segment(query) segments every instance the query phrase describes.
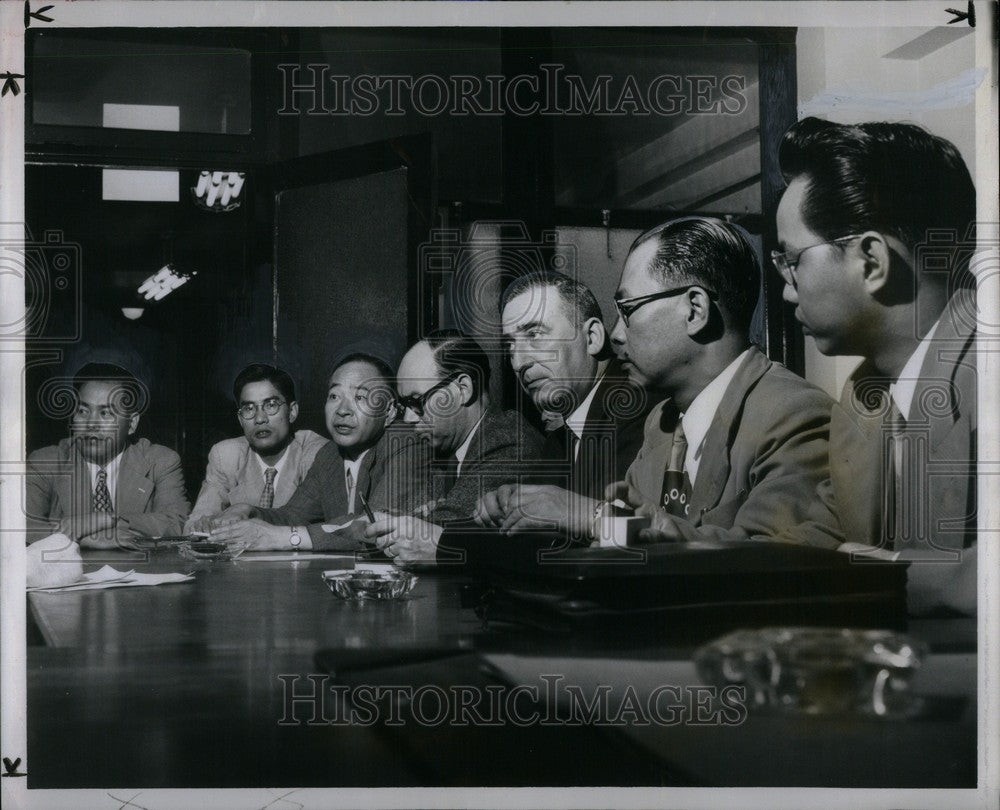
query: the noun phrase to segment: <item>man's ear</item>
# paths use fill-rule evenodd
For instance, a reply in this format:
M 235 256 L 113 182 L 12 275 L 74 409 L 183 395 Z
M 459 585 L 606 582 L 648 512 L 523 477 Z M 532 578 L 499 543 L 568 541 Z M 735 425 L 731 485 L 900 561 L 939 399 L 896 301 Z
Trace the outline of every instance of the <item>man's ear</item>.
M 129 424 L 128 435 L 131 436 L 136 432 L 140 419 L 140 416 L 137 412 L 129 417 Z
M 457 377 L 455 381 L 461 393 L 461 405 L 468 405 L 474 398 L 474 388 L 472 379 L 470 375 L 466 373 L 462 373 Z
M 687 332 L 690 337 L 696 335 L 708 326 L 711 318 L 711 300 L 708 294 L 703 288 L 694 286 L 687 291 L 682 300 L 687 304 L 686 318 Z
M 298 403 L 294 401 L 289 403 L 289 423 L 291 424 L 295 422 L 297 418 L 299 412 Z
M 587 353 L 591 356 L 596 356 L 601 353 L 607 342 L 607 331 L 602 321 L 599 318 L 593 317 L 586 321 L 583 326 L 587 340 Z
M 858 248 L 863 263 L 862 278 L 866 292 L 870 295 L 874 295 L 885 289 L 890 281 L 890 269 L 893 251 L 884 235 L 876 231 L 867 231 L 859 237 Z

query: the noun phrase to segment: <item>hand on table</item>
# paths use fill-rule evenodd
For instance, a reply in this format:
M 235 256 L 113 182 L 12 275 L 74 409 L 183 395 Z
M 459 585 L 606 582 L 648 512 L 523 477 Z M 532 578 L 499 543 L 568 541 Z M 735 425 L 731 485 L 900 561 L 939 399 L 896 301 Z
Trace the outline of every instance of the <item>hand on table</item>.
M 651 522 L 649 527 L 639 531 L 638 538 L 648 543 L 675 542 L 683 541 L 684 537 L 678 526 L 678 521 L 683 519 L 668 514 L 664 509 L 657 506 L 643 504 L 637 508 L 635 512 L 636 516 L 649 517 Z
M 411 515 L 396 516 L 375 512 L 376 521 L 368 526 L 365 531 L 366 538 L 375 542 L 378 547 L 398 565 L 404 565 L 408 563 L 436 563 L 437 547 L 444 528 Z
M 195 529 L 199 531 L 210 531 L 215 528 L 246 520 L 254 517 L 256 507 L 249 504 L 233 504 L 221 513 L 208 519 L 208 528 L 204 529 Z
M 555 528 L 575 536 L 589 535 L 592 526 L 594 510 L 598 502 L 559 487 L 548 485 L 519 485 L 510 493 L 505 516 L 500 526 L 503 532 L 510 534 Z
M 79 543 L 82 547 L 107 549 L 118 547 L 118 535 L 129 536 L 127 521 L 121 520 L 113 513 L 103 512 L 90 512 L 71 516 L 60 521 L 58 532 L 62 533 Z
M 228 541 L 245 541 L 249 543 L 248 550 L 285 550 L 289 548 L 290 527 L 272 525 L 255 518 L 245 520 L 231 521 L 224 524 L 217 524 L 211 531 L 209 536 L 211 540 Z
M 504 484 L 496 490 L 488 492 L 479 499 L 473 514 L 473 520 L 480 525 L 490 527 L 498 527 L 502 526 L 510 508 L 511 497 L 517 489 L 517 485 L 511 484 Z

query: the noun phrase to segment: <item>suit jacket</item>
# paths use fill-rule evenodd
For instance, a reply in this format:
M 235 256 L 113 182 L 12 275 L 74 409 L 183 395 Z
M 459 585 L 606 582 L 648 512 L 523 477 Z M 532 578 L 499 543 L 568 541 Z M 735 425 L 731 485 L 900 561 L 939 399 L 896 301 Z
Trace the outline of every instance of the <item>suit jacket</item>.
M 115 510 L 117 515 L 128 520 L 130 533 L 144 536 L 176 535 L 181 533 L 184 520 L 190 509 L 185 493 L 179 455 L 172 450 L 141 438 L 124 448 L 118 472 L 115 499 Z M 29 540 L 38 539 L 54 532 L 59 520 L 92 511 L 93 480 L 90 473 L 73 440 L 66 438 L 57 445 L 39 449 L 28 456 L 26 507 Z
M 754 347 L 739 366 L 712 421 L 703 446 L 701 460 L 691 494 L 689 518 L 675 520 L 684 539 L 742 540 L 752 538 L 778 540 L 834 548 L 843 541 L 835 515 L 816 498 L 816 488 L 827 476 L 829 423 L 832 401 L 822 391 L 768 358 Z M 668 400 L 653 409 L 646 422 L 644 443 L 626 477 L 631 505 L 659 505 L 663 479 L 671 448 L 677 413 Z
M 474 434 L 457 479 L 449 491 L 434 499 L 435 503 L 428 516 L 429 520 L 436 523 L 469 518 L 482 495 L 507 483 L 516 483 L 521 476 L 528 478 L 537 471 L 536 464 L 541 455 L 542 439 L 538 432 L 516 411 L 487 410 Z
M 186 526 L 190 527 L 199 518 L 218 514 L 233 504 L 259 504 L 265 483 L 259 459 L 244 436 L 220 441 L 212 447 L 209 453 L 205 479 Z M 312 431 L 300 430 L 295 432 L 286 450 L 282 471 L 275 483 L 273 507 L 284 506 L 304 479 L 318 452 L 328 441 Z
M 307 525 L 314 550 L 339 550 L 358 548 L 360 534 L 328 533 L 322 529 L 322 523 L 341 524 L 350 520 L 352 516 L 363 513 L 359 495 L 363 495 L 374 510 L 393 511 L 411 511 L 426 500 L 426 494 L 417 490 L 418 478 L 409 473 L 419 466 L 419 444 L 410 429 L 404 426 L 393 426 L 385 431 L 376 444 L 366 453 L 360 465 L 356 485 L 355 513 L 349 512 L 343 459 L 336 444 L 328 443 L 316 453 L 314 461 L 304 479 L 284 506 L 257 511 L 257 516 L 271 524 L 292 526 Z M 393 468 L 392 485 L 381 483 L 390 464 Z
M 542 457 L 555 468 L 540 470 L 535 480 L 539 483 L 550 483 L 591 498 L 602 500 L 607 485 L 624 479 L 643 442 L 645 420 L 655 402 L 640 388 L 630 383 L 616 362 L 611 361 L 588 408 L 577 455 L 572 456 L 573 438 L 568 427 L 563 426 L 546 434 L 542 449 Z
M 944 310 L 919 374 L 907 422 L 907 433 L 927 450 L 915 475 L 907 477 L 912 509 L 893 550 L 914 561 L 909 568 L 908 599 L 911 613 L 924 613 L 943 605 L 974 612 L 975 594 L 954 592 L 963 564 L 975 566 L 975 554 L 958 550 L 972 548 L 976 541 L 976 458 L 977 422 L 975 338 L 976 310 L 972 293 L 957 293 Z M 891 403 L 887 385 L 892 381 L 879 377 L 867 361 L 847 381 L 839 404 L 832 411 L 830 449 L 830 479 L 820 493 L 832 509 L 838 509 L 846 540 L 873 546 L 882 546 L 883 479 L 890 457 L 885 418 Z M 961 580 L 974 583 L 974 575 Z

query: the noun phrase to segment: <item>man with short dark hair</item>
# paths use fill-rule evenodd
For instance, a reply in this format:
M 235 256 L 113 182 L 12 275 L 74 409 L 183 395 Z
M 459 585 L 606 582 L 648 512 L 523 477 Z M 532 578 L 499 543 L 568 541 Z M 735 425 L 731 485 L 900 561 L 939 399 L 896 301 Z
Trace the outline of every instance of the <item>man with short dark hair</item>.
M 475 339 L 456 330 L 439 330 L 412 346 L 401 361 L 397 377 L 404 420 L 432 449 L 434 460 L 430 469 L 430 502 L 421 517 L 382 515 L 365 533 L 393 556 L 410 555 L 433 559 L 445 522 L 470 519 L 482 495 L 506 483 L 518 481 L 519 474 L 530 472 L 533 461 L 540 457 L 542 440 L 538 433 L 515 411 L 501 411 L 492 406 L 489 393 L 490 359 Z
M 860 355 L 864 360 L 849 379 L 831 419 L 830 478 L 819 492 L 839 515 L 850 550 L 913 561 L 908 570 L 908 601 L 911 614 L 947 609 L 976 612 L 976 305 L 967 266 L 974 245 L 975 187 L 960 154 L 952 144 L 912 124 L 880 123 L 842 125 L 807 117 L 785 134 L 778 154 L 787 185 L 777 211 L 778 249 L 771 258 L 786 284 L 784 294 L 804 328 L 825 355 Z
M 133 439 L 148 395 L 142 385 L 125 369 L 109 364 L 88 363 L 72 379 L 76 402 L 69 426 L 71 437 L 29 454 L 26 501 L 29 542 L 59 531 L 88 548 L 112 548 L 131 537 L 179 534 L 190 507 L 186 498 L 179 456 L 174 451 L 143 438 Z
M 267 508 L 284 506 L 304 479 L 318 452 L 328 441 L 312 431 L 293 429 L 299 412 L 294 383 L 288 373 L 271 365 L 257 363 L 245 367 L 234 380 L 233 393 L 237 408 L 237 419 L 243 432 L 243 437 L 222 440 L 210 449 L 204 483 L 186 525 L 187 530 L 208 531 L 212 520 L 233 504 L 246 504 Z
M 245 539 L 256 549 L 323 550 L 349 550 L 359 547 L 361 533 L 347 531 L 355 516 L 362 514 L 365 499 L 376 509 L 411 510 L 427 497 L 416 489 L 418 478 L 410 472 L 420 465 L 415 441 L 410 430 L 386 430 L 396 417 L 393 371 L 381 358 L 355 352 L 338 360 L 330 377 L 324 419 L 333 441 L 318 451 L 310 470 L 285 505 L 268 509 L 257 505 L 232 505 L 215 523 L 211 537 L 221 539 Z M 396 458 L 392 481 L 384 481 L 388 465 Z

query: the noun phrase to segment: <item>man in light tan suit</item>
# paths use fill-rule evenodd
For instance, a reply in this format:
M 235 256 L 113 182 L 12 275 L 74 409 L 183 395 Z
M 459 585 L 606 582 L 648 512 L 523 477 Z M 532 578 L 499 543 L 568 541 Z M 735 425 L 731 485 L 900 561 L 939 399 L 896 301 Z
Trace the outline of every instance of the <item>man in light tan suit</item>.
M 266 364 L 252 364 L 239 373 L 234 383 L 234 398 L 238 406 L 237 417 L 244 436 L 218 442 L 210 450 L 205 480 L 185 529 L 209 531 L 213 519 L 234 504 L 247 504 L 264 508 L 279 507 L 287 503 L 310 469 L 318 452 L 328 441 L 311 430 L 293 430 L 298 413 L 294 383 L 285 371 Z

